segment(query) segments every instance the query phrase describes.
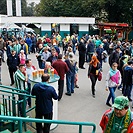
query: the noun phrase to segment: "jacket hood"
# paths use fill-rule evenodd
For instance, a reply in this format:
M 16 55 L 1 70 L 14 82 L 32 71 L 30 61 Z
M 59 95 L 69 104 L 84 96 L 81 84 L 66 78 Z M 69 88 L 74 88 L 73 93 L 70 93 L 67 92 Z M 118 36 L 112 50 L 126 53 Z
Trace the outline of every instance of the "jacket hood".
M 49 84 L 45 82 L 43 82 L 39 83 L 39 87 L 38 85 L 39 89 L 40 90 L 46 90 L 50 85 Z
M 131 70 L 133 69 L 129 66 L 125 67 L 125 70 Z

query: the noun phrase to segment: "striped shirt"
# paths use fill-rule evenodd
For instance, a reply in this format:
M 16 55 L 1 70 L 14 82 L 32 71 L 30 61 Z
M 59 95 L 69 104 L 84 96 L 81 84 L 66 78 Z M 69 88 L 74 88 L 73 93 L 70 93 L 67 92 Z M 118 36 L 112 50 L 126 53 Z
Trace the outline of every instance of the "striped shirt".
M 25 90 L 26 86 L 25 88 L 25 79 L 26 79 L 23 73 L 18 69 L 15 73 L 14 76 L 15 86 L 16 88 L 21 90 Z

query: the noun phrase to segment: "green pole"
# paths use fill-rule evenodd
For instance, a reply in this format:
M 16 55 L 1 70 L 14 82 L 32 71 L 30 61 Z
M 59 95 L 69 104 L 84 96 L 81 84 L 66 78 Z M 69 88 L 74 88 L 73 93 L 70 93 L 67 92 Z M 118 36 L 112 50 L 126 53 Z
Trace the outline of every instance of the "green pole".
M 22 133 L 22 120 L 19 120 L 19 133 Z
M 82 125 L 79 125 L 79 133 L 82 133 Z

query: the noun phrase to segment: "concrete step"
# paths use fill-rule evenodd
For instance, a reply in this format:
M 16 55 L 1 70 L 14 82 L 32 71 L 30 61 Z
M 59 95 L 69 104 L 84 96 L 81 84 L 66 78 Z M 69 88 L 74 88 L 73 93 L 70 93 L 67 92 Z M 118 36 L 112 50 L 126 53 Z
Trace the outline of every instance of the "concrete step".
M 1 133 L 12 133 L 7 129 L 5 130 L 0 132 Z
M 33 133 L 29 130 L 25 132 L 22 133 Z M 17 131 L 13 132 L 14 133 L 19 133 L 18 129 Z M 7 133 L 8 133 L 8 132 L 7 131 Z

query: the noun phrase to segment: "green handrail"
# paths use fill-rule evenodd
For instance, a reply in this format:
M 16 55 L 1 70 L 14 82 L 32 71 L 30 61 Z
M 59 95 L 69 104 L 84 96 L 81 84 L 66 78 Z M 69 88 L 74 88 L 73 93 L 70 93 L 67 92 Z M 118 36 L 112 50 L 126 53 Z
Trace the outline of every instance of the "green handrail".
M 0 91 L 12 94 L 20 95 L 29 97 L 34 98 L 36 97 L 34 96 L 23 93 L 16 92 L 12 91 L 4 90 L 0 88 Z
M 23 122 L 30 122 L 45 123 L 53 123 L 58 124 L 73 125 L 79 125 L 79 133 L 82 133 L 82 126 L 92 126 L 93 127 L 92 132 L 93 133 L 97 132 L 96 131 L 96 125 L 94 123 L 90 122 L 74 122 L 59 120 L 53 120 L 41 119 L 29 118 L 19 117 L 5 116 L 1 116 L 0 114 L 0 120 L 7 120 L 18 121 L 19 125 L 19 131 L 18 129 L 19 133 L 22 133 L 22 126 Z M 87 132 L 90 133 L 90 131 Z
M 26 107 L 26 101 L 27 101 L 28 97 L 35 98 L 36 97 L 25 93 L 20 93 L 20 92 L 12 91 L 12 90 L 6 90 L 4 88 L 0 88 L 0 92 L 4 92 L 5 93 L 4 96 L 10 96 L 6 94 L 12 94 L 12 98 L 14 98 L 14 95 L 20 95 L 20 96 L 23 96 L 23 99 L 22 100 L 19 100 L 18 101 L 16 100 L 14 101 L 14 99 L 9 99 L 12 100 L 13 103 L 13 108 L 15 106 L 15 104 L 23 103 L 24 105 L 23 106 Z M 27 113 L 30 112 L 32 110 L 35 109 L 35 106 L 26 110 L 26 111 L 25 108 L 22 108 L 23 109 L 23 113 Z M 2 99 L 6 99 L 6 98 L 2 98 Z M 7 86 L 4 86 L 4 87 L 7 87 Z M 0 95 L 3 95 L 3 94 L 0 94 Z M 1 98 L 0 98 L 1 99 Z M 7 99 L 8 100 L 8 99 Z M 16 114 L 16 113 L 15 114 Z M 25 114 L 26 115 L 26 114 Z
M 8 89 L 13 91 L 24 92 L 28 92 L 25 90 L 23 90 L 15 88 L 10 86 L 0 85 L 0 88 L 3 88 Z

